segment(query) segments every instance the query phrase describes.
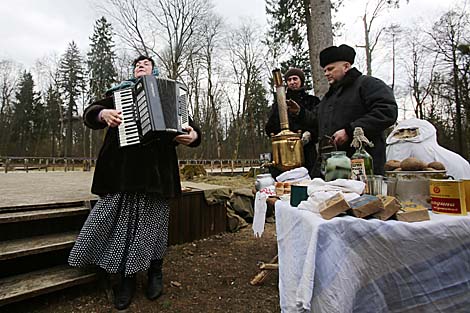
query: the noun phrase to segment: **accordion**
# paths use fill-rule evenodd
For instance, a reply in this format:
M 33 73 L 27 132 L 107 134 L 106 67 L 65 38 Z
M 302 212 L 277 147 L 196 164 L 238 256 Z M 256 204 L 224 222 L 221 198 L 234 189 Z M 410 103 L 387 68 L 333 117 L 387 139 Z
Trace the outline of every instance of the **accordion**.
M 186 133 L 184 129 L 189 125 L 189 118 L 187 106 L 187 88 L 181 83 L 177 81 L 148 75 L 139 78 L 134 86 L 127 88 L 115 91 L 113 95 L 116 110 L 121 110 L 123 119 L 122 122 L 118 127 L 118 137 L 120 147 L 148 143 L 158 138 L 172 138 L 177 135 Z

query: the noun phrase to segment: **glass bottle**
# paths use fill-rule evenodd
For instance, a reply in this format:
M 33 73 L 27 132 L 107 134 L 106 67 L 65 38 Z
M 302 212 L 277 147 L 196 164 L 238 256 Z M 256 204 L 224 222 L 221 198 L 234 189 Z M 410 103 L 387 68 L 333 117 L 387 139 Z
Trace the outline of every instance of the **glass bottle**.
M 347 156 L 345 151 L 333 151 L 330 156 L 327 160 L 326 164 L 325 181 L 331 181 L 337 179 L 349 179 L 351 174 L 351 160 Z
M 363 131 L 361 127 L 356 127 L 353 134 L 353 140 L 351 146 L 356 147 L 355 153 L 351 157 L 351 180 L 361 180 L 362 177 L 366 177 L 374 174 L 373 171 L 373 159 L 371 155 L 365 150 L 365 145 L 374 146 L 365 136 Z

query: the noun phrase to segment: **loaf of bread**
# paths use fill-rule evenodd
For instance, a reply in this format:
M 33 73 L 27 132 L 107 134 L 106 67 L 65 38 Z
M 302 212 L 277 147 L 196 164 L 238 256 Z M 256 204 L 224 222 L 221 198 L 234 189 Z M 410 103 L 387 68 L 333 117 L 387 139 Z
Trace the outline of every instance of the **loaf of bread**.
M 414 157 L 410 157 L 401 161 L 400 166 L 403 171 L 419 171 L 424 170 L 424 168 L 428 167 L 427 164 L 420 160 Z
M 390 160 L 385 163 L 384 168 L 387 171 L 391 171 L 395 170 L 395 169 L 400 167 L 400 163 L 402 163 L 398 160 Z
M 431 162 L 427 164 L 428 169 L 429 168 L 432 168 L 436 170 L 444 170 L 446 169 L 443 163 L 436 161 L 432 162 Z

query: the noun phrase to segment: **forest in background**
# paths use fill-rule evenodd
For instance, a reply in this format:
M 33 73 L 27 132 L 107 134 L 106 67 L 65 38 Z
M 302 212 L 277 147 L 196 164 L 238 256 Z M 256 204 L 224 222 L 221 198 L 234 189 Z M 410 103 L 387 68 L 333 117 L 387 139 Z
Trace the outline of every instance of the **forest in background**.
M 269 27 L 265 30 L 252 20 L 244 20 L 237 26 L 227 25 L 213 9 L 212 0 L 100 0 L 97 8 L 104 16 L 95 22 L 88 47 L 78 47 L 72 38 L 66 50 L 60 55 L 51 55 L 37 60 L 33 67 L 25 69 L 13 59 L 0 59 L 0 156 L 43 157 L 96 157 L 105 131 L 91 131 L 82 124 L 81 113 L 92 100 L 101 98 L 108 88 L 132 76 L 131 61 L 141 53 L 154 57 L 161 76 L 183 81 L 188 87 L 190 112 L 205 136 L 201 146 L 195 149 L 183 149 L 179 151 L 180 158 L 219 159 L 258 158 L 259 154 L 270 151 L 270 141 L 264 130 L 273 98 L 271 71 L 280 65 L 284 71 L 289 67 L 299 67 L 305 69 L 312 92 L 320 96 L 325 92 L 326 85 L 316 60 L 319 50 L 333 43 L 334 36 L 346 31 L 336 17 L 343 7 L 342 0 L 333 1 L 305 0 L 265 0 Z M 356 49 L 364 48 L 365 61 L 357 62 L 360 71 L 373 76 L 385 58 L 378 59 L 380 47 L 392 47 L 385 61 L 391 65 L 393 75 L 388 83 L 393 88 L 403 116 L 414 116 L 431 121 L 438 130 L 440 144 L 468 158 L 470 145 L 470 98 L 469 94 L 470 62 L 470 20 L 465 7 L 456 7 L 444 13 L 430 26 L 420 25 L 410 28 L 395 24 L 385 18 L 388 12 L 406 4 L 406 1 L 373 0 L 365 7 L 362 18 L 363 36 Z M 406 111 L 406 104 L 411 105 L 412 111 Z

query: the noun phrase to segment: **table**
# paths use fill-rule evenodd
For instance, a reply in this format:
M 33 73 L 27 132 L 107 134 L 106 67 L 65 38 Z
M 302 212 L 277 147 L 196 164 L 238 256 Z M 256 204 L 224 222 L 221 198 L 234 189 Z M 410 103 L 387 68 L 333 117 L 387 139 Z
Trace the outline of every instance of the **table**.
M 470 216 L 454 216 L 431 214 L 431 221 L 410 223 L 394 221 L 367 220 L 346 216 L 325 220 L 315 213 L 291 207 L 288 201 L 277 201 L 275 205 L 279 263 L 279 281 L 280 303 L 282 312 L 301 312 L 326 313 L 345 312 L 450 312 L 470 312 Z

